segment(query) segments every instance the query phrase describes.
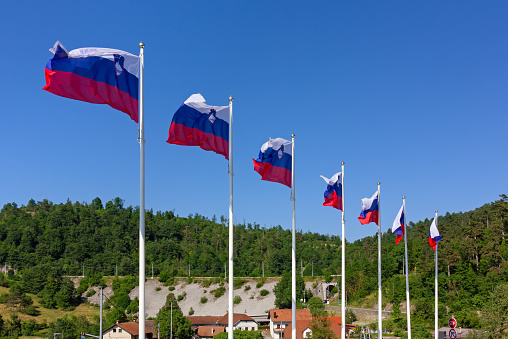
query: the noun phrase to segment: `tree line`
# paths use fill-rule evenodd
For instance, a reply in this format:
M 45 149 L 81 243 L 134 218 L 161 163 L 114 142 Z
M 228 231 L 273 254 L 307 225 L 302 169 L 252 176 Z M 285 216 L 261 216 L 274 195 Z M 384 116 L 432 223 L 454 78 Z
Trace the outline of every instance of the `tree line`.
M 125 207 L 122 199 L 116 198 L 103 204 L 100 198 L 94 198 L 91 203 L 81 202 L 55 204 L 45 199 L 37 202 L 32 199 L 25 205 L 5 204 L 0 212 L 0 267 L 5 266 L 21 276 L 32 274 L 39 267 L 54 275 L 96 276 L 105 275 L 136 276 L 138 268 L 139 207 Z M 439 243 L 439 291 L 440 323 L 444 325 L 451 314 L 461 321 L 461 327 L 479 327 L 481 313 L 476 312 L 493 303 L 492 293 L 498 286 L 508 281 L 508 248 L 506 244 L 508 209 L 508 197 L 503 194 L 495 201 L 468 212 L 448 213 L 439 217 L 439 228 L 443 238 Z M 145 219 L 147 277 L 153 274 L 165 278 L 177 276 L 200 276 L 217 277 L 224 276 L 225 265 L 228 261 L 228 220 L 223 216 L 210 218 L 197 214 L 181 217 L 170 211 L 147 210 Z M 242 223 L 234 225 L 235 276 L 280 276 L 291 270 L 291 231 L 278 226 L 267 228 L 254 223 Z M 434 295 L 434 252 L 427 242 L 431 220 L 410 222 L 407 226 L 411 300 L 414 307 L 411 318 L 415 324 L 432 324 Z M 377 235 L 346 243 L 346 291 L 349 304 L 359 302 L 368 295 L 377 293 Z M 341 242 L 338 236 L 301 231 L 296 233 L 298 273 L 305 276 L 334 275 L 341 273 Z M 395 245 L 395 236 L 389 231 L 382 234 L 382 260 L 383 302 L 392 303 L 396 314 L 400 303 L 405 300 L 405 279 L 403 272 L 404 244 Z M 47 300 L 57 306 L 73 303 L 73 296 L 67 297 L 71 288 L 67 282 L 53 277 L 54 284 L 38 292 L 49 296 L 60 296 L 60 300 Z M 37 286 L 26 289 L 36 290 Z

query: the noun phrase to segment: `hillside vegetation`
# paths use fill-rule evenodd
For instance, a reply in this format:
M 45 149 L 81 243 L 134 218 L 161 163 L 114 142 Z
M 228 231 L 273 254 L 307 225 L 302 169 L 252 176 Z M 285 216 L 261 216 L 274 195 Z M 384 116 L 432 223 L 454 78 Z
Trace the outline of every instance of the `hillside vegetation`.
M 71 285 L 55 276 L 80 276 L 84 273 L 88 277 L 137 275 L 139 208 L 125 207 L 118 197 L 104 205 L 98 197 L 90 203 L 70 202 L 55 204 L 47 200 L 37 202 L 30 200 L 25 207 L 12 203 L 4 205 L 0 213 L 0 263 L 6 263 L 14 280 L 25 282 L 30 280 L 26 276 L 36 276 L 43 269 L 45 280 L 49 277 L 55 281 L 52 290 L 45 292 L 57 294 L 62 289 L 69 289 Z M 508 197 L 502 194 L 500 199 L 469 212 L 451 213 L 439 217 L 439 229 L 443 237 L 439 244 L 440 322 L 443 326 L 453 313 L 463 327 L 479 327 L 483 308 L 495 304 L 491 293 L 508 282 L 508 248 L 506 241 L 508 210 Z M 227 219 L 223 217 L 210 219 L 197 214 L 181 217 L 175 215 L 173 211 L 155 212 L 146 211 L 146 272 L 149 277 L 152 272 L 163 281 L 179 276 L 192 276 L 222 277 L 228 257 L 228 238 Z M 264 276 L 279 276 L 290 270 L 291 246 L 291 232 L 279 226 L 268 228 L 255 224 L 236 224 L 235 229 L 235 276 L 260 277 L 264 271 Z M 434 252 L 427 242 L 431 219 L 408 224 L 408 243 L 413 323 L 431 327 L 433 322 L 434 280 Z M 377 235 L 346 243 L 346 288 L 349 303 L 359 303 L 377 290 Z M 339 236 L 297 232 L 297 261 L 303 263 L 304 276 L 331 275 L 340 274 L 341 256 Z M 405 282 L 403 274 L 404 244 L 395 245 L 396 237 L 388 231 L 382 235 L 382 259 L 383 303 L 392 303 L 396 314 L 400 302 L 405 301 Z M 76 304 L 75 295 L 67 298 L 61 291 L 61 301 L 46 299 L 48 307 L 66 308 Z M 40 281 L 22 287 L 20 292 L 43 294 Z M 402 316 L 393 325 L 404 328 Z

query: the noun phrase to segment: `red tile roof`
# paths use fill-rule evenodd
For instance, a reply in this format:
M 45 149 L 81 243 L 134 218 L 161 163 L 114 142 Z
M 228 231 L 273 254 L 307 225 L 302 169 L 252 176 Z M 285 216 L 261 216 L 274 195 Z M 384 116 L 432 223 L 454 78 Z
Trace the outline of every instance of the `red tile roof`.
M 128 322 L 124 323 L 119 323 L 115 325 L 117 325 L 132 335 L 136 335 L 135 336 L 139 335 L 139 324 L 136 322 Z M 145 321 L 145 333 L 148 333 L 157 334 L 153 332 L 154 323 L 153 319 L 152 321 Z
M 208 337 L 217 335 L 217 334 L 225 332 L 225 328 L 221 326 L 220 327 L 204 326 L 200 326 L 198 329 L 197 334 L 198 336 L 203 337 Z
M 269 318 L 273 322 L 291 322 L 292 320 L 292 310 L 290 309 L 270 309 Z M 309 309 L 297 309 L 296 312 L 296 320 L 311 320 L 312 317 Z
M 327 319 L 331 322 L 335 322 L 340 325 L 342 321 L 342 317 L 327 317 Z
M 303 333 L 306 329 L 311 327 L 310 326 L 311 320 L 297 320 L 296 323 L 296 338 L 299 339 L 303 339 Z M 335 318 L 333 317 L 327 317 L 330 322 L 330 328 L 333 332 L 337 338 L 341 339 L 341 326 L 334 321 L 330 320 L 330 318 Z M 283 337 L 286 338 L 290 338 L 292 333 L 292 323 L 291 323 L 285 327 Z
M 299 339 L 303 339 L 303 333 L 306 329 L 311 327 L 310 326 L 311 320 L 297 320 L 296 323 L 296 338 Z M 292 332 L 292 322 L 290 322 L 290 324 L 285 327 L 283 337 L 286 338 L 291 338 Z
M 240 321 L 255 321 L 255 320 L 246 314 L 242 314 L 234 313 L 233 316 L 233 324 L 237 324 Z M 217 323 L 223 325 L 227 326 L 229 322 L 228 315 L 228 313 L 227 313 L 219 319 Z
M 187 317 L 191 322 L 193 326 L 206 325 L 213 325 L 217 324 L 219 319 L 223 317 L 219 316 L 187 316 Z

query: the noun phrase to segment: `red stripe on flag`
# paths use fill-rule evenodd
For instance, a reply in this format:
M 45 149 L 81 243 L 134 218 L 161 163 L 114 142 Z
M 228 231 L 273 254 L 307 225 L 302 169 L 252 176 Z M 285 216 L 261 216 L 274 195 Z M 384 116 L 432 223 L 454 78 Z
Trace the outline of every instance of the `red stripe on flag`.
M 172 123 L 170 126 L 167 143 L 188 146 L 198 146 L 204 150 L 208 151 L 212 151 L 218 154 L 225 156 L 225 158 L 229 160 L 229 142 L 211 133 L 205 133 L 195 128 L 188 127 L 180 124 Z
M 127 93 L 121 91 L 116 87 L 84 77 L 68 72 L 53 71 L 45 68 L 46 85 L 42 89 L 56 95 L 85 102 L 100 104 L 106 104 L 117 110 L 126 113 L 138 124 L 138 115 L 139 105 L 138 100 L 134 99 Z
M 262 180 L 276 182 L 280 183 L 287 186 L 291 188 L 291 171 L 281 167 L 273 166 L 269 163 L 259 162 L 253 159 L 254 166 L 254 170 L 260 174 Z

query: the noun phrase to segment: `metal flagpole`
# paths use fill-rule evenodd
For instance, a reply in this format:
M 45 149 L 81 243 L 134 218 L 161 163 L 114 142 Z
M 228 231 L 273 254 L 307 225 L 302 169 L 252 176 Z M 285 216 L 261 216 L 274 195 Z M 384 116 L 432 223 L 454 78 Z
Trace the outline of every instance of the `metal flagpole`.
M 380 202 L 380 182 L 378 182 L 378 337 L 382 339 L 382 293 L 381 272 L 381 233 Z
M 103 337 L 103 288 L 104 287 L 100 286 L 100 331 L 99 338 L 102 339 Z
M 436 242 L 435 259 L 435 338 L 438 338 L 438 245 Z M 436 228 L 438 222 L 437 215 L 438 211 L 436 209 L 435 214 Z
M 409 277 L 408 262 L 407 237 L 408 228 L 407 227 L 407 218 L 405 206 L 405 195 L 403 198 L 403 202 L 404 224 L 404 233 L 405 253 L 405 257 L 406 279 L 406 295 L 407 303 L 406 301 L 407 311 L 407 317 L 408 335 L 408 339 L 411 339 L 411 331 L 410 310 L 409 285 L 409 281 L 408 275 Z
M 295 216 L 295 154 L 295 146 L 294 141 L 295 135 L 294 133 L 291 135 L 292 139 L 292 164 L 291 181 L 292 195 L 291 193 L 292 201 L 292 339 L 296 339 L 296 267 L 295 236 L 295 223 L 296 225 Z
M 345 266 L 345 223 L 344 200 L 345 202 L 344 195 L 344 167 L 345 163 L 342 161 L 341 166 L 342 164 L 342 171 L 341 175 L 342 187 L 342 260 L 341 289 L 341 307 L 342 319 L 341 338 L 345 338 L 346 321 L 345 320 L 345 273 L 346 275 Z
M 143 42 L 139 42 L 140 52 L 140 67 L 139 90 L 139 130 L 138 141 L 140 145 L 140 214 L 139 237 L 139 317 L 139 339 L 145 339 L 145 254 L 145 156 L 144 151 L 145 147 L 144 130 L 144 48 L 145 46 Z
M 229 98 L 230 115 L 229 118 L 229 168 L 230 190 L 229 194 L 230 198 L 229 205 L 229 287 L 228 314 L 228 339 L 233 339 L 233 318 L 234 314 L 233 297 L 233 227 L 233 158 L 233 132 L 232 128 L 233 122 L 233 98 L 231 95 Z

